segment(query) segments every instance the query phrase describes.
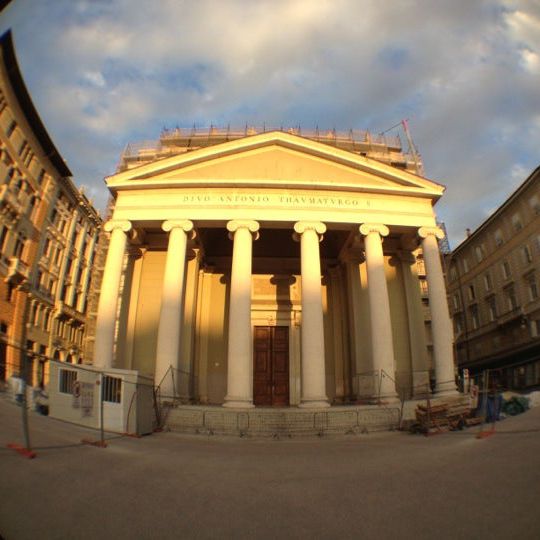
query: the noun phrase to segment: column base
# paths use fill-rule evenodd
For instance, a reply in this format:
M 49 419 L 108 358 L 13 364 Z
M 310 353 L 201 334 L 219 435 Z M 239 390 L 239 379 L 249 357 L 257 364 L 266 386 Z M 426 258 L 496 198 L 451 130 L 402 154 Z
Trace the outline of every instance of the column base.
M 437 389 L 435 390 L 434 395 L 436 397 L 457 396 L 459 395 L 459 392 L 455 386 L 454 384 L 452 387 Z
M 222 406 L 226 408 L 248 409 L 255 408 L 254 404 L 250 401 L 244 400 L 227 400 L 224 402 Z
M 389 391 L 385 392 L 381 392 L 380 394 L 372 396 L 372 399 L 376 405 L 378 402 L 382 402 L 385 404 L 392 404 L 400 402 L 400 399 L 398 395 L 395 391 Z
M 320 399 L 306 400 L 302 400 L 302 402 L 297 406 L 300 408 L 308 408 L 312 409 L 319 408 L 329 408 L 330 404 L 325 397 Z
M 435 389 L 434 394 L 437 396 L 447 396 L 458 395 L 459 393 L 455 382 L 447 378 L 443 383 L 439 383 L 435 380 Z

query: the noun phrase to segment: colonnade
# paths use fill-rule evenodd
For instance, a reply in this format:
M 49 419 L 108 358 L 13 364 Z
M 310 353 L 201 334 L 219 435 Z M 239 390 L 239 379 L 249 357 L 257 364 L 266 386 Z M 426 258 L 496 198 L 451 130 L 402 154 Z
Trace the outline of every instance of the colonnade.
M 224 406 L 234 408 L 253 408 L 251 304 L 252 244 L 258 237 L 259 223 L 252 220 L 233 220 L 226 224 L 233 244 L 229 312 L 227 391 Z M 302 221 L 294 224 L 294 238 L 300 243 L 302 306 L 301 407 L 321 408 L 329 406 L 325 385 L 325 365 L 320 253 L 319 244 L 327 227 L 321 222 Z M 157 343 L 155 378 L 156 385 L 163 381 L 162 395 L 173 395 L 172 377 L 164 377 L 170 368 L 177 369 L 179 360 L 183 288 L 187 241 L 193 233 L 193 224 L 190 220 L 164 221 L 162 229 L 169 233 Z M 363 223 L 358 229 L 364 239 L 367 271 L 373 370 L 393 374 L 395 365 L 389 299 L 384 267 L 383 238 L 389 234 L 389 228 L 382 224 Z M 432 321 L 432 330 L 437 394 L 455 393 L 451 326 L 437 241 L 443 233 L 437 227 L 423 227 L 418 230 L 424 254 Z M 113 363 L 115 326 L 122 267 L 128 233 L 132 226 L 130 222 L 112 220 L 105 225 L 105 231 L 112 232 L 101 289 L 96 326 L 94 365 L 103 368 L 111 367 Z M 380 396 L 388 402 L 397 399 L 395 383 L 387 376 L 381 380 Z

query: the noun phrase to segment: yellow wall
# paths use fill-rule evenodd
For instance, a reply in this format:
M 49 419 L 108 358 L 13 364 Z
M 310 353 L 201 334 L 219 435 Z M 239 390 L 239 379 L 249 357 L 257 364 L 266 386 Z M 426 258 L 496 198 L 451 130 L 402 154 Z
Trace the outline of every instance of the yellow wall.
M 228 303 L 228 295 L 229 285 L 223 274 L 217 273 L 206 273 L 203 278 L 203 288 L 201 292 L 201 307 L 196 335 L 196 341 L 198 348 L 196 356 L 198 360 L 197 375 L 201 400 L 211 404 L 222 404 L 226 393 L 227 365 Z
M 166 251 L 148 251 L 142 256 L 141 281 L 137 306 L 132 306 L 136 311 L 136 316 L 133 353 L 133 368 L 143 373 L 154 373 L 156 349 L 157 345 L 157 334 L 161 304 L 162 290 Z

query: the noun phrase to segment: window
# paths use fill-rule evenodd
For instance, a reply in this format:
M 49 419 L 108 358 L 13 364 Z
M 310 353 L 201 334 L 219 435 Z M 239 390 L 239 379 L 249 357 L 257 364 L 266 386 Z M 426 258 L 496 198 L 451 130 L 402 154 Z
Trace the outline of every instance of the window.
M 470 309 L 470 313 L 472 325 L 472 329 L 476 329 L 480 326 L 479 321 L 478 305 L 472 305 Z
M 484 281 L 485 289 L 486 291 L 490 291 L 492 288 L 492 283 L 491 276 L 489 272 L 487 272 L 484 276 Z
M 76 380 L 77 382 L 77 371 L 73 370 L 65 369 L 60 369 L 59 378 L 59 392 L 63 393 L 72 394 L 73 390 L 73 385 Z
M 532 320 L 530 323 L 530 329 L 531 337 L 538 337 L 540 334 L 540 320 Z
M 51 330 L 50 329 L 50 316 L 51 314 L 49 310 L 45 310 L 44 316 L 43 329 L 47 331 Z
M 31 324 L 35 326 L 37 322 L 38 318 L 38 305 L 35 303 L 34 303 L 31 308 L 31 313 L 30 318 Z
M 504 261 L 501 266 L 502 266 L 502 270 L 503 278 L 505 279 L 509 279 L 511 275 L 511 271 L 509 263 L 506 261 Z
M 477 262 L 481 262 L 484 258 L 484 250 L 482 245 L 480 246 L 476 246 L 475 249 L 475 254 L 476 256 Z
M 536 215 L 540 215 L 540 201 L 538 195 L 533 195 L 533 196 L 530 200 L 531 209 L 532 208 Z
M 453 297 L 453 305 L 455 310 L 459 309 L 460 305 L 459 299 L 459 295 L 458 294 L 454 294 Z
M 427 280 L 425 279 L 421 279 L 419 280 L 421 292 L 422 295 L 427 295 L 428 293 L 428 287 Z
M 488 313 L 489 321 L 492 322 L 496 321 L 497 317 L 497 307 L 496 300 L 495 296 L 490 296 L 487 300 Z
M 13 253 L 13 257 L 21 258 L 24 249 L 25 243 L 25 239 L 22 237 L 17 238 L 17 239 Z
M 13 120 L 8 127 L 6 131 L 6 134 L 9 138 L 17 127 L 17 123 Z
M 44 255 L 48 257 L 50 255 L 51 245 L 51 240 L 50 238 L 46 238 L 44 245 L 43 252 Z
M 37 198 L 36 196 L 32 196 L 30 200 L 30 201 L 28 209 L 28 215 L 31 220 L 35 217 L 35 213 L 37 208 Z
M 20 146 L 19 149 L 18 154 L 19 152 L 19 156 L 23 156 L 23 152 L 24 153 L 29 149 L 28 144 L 26 141 L 23 141 Z
M 475 293 L 474 285 L 470 285 L 468 288 L 468 299 L 471 301 L 475 299 L 476 298 Z
M 102 381 L 102 399 L 104 402 L 117 403 L 121 403 L 121 385 L 122 381 L 120 378 L 108 376 L 104 375 Z
M 462 318 L 461 314 L 454 316 L 454 331 L 456 336 L 459 336 L 463 331 L 463 327 Z
M 530 301 L 536 300 L 539 296 L 538 287 L 534 273 L 530 273 L 532 274 L 527 275 L 525 279 L 527 283 L 529 296 Z
M 455 264 L 452 264 L 450 268 L 450 277 L 451 281 L 455 281 L 457 278 L 457 269 Z M 539 247 L 540 245 L 540 238 L 539 240 Z
M 8 228 L 4 226 L 0 231 L 0 253 L 4 253 L 5 243 L 6 245 L 7 235 L 9 230 Z
M 528 245 L 524 245 L 521 249 L 523 263 L 526 265 L 532 263 L 532 255 L 530 249 Z
M 512 286 L 511 286 L 504 289 L 505 297 L 506 295 L 507 307 L 508 311 L 511 311 L 517 308 L 518 305 L 514 287 Z
M 468 272 L 469 268 L 468 263 L 468 261 L 465 257 L 463 260 L 463 265 L 464 273 Z
M 497 229 L 494 234 L 495 243 L 497 246 L 501 246 L 503 244 L 504 240 L 502 232 L 500 229 Z
M 523 227 L 520 215 L 518 214 L 520 213 L 517 213 L 512 216 L 512 224 L 514 228 L 515 231 L 520 231 L 522 228 Z

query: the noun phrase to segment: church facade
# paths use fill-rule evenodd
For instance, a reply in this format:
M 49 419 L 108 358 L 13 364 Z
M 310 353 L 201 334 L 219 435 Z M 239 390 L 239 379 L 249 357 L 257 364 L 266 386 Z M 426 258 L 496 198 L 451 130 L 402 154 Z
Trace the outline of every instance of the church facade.
M 286 132 L 272 131 L 234 138 L 126 166 L 105 180 L 114 200 L 113 214 L 104 227 L 110 234 L 97 315 L 93 362 L 96 367 L 134 369 L 153 376 L 162 398 L 176 397 L 185 401 L 236 408 L 291 406 L 321 408 L 348 402 L 392 401 L 426 394 L 432 372 L 437 395 L 455 393 L 452 333 L 438 248 L 442 232 L 437 226 L 433 207 L 445 188 L 410 171 L 354 151 Z M 420 253 L 425 263 L 431 319 L 432 362 L 429 358 L 423 304 L 415 264 Z

